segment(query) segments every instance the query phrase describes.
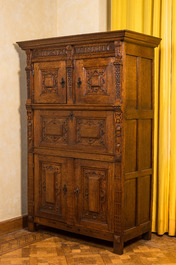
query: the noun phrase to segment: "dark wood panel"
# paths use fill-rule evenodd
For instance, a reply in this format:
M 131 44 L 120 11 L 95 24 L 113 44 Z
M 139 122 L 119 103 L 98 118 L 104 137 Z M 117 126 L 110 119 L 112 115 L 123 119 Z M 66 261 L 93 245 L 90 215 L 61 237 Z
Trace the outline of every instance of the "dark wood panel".
M 125 142 L 125 172 L 137 171 L 136 170 L 136 166 L 137 158 L 136 156 L 137 152 L 136 148 L 137 144 L 136 140 L 137 134 L 137 121 L 135 120 L 127 120 L 125 124 L 126 137 Z
M 136 209 L 137 193 L 136 195 L 137 190 L 136 183 L 136 179 L 132 179 L 132 180 L 125 181 L 124 198 L 124 224 L 125 230 L 136 226 Z
M 143 58 L 140 58 L 139 63 L 139 109 L 145 110 L 149 109 L 149 111 L 152 107 L 152 60 L 147 59 Z
M 151 120 L 139 120 L 138 123 L 138 160 L 137 162 L 138 166 L 138 170 L 141 170 L 151 168 L 152 156 L 152 138 L 151 140 L 152 134 L 152 129 Z
M 137 83 L 137 57 L 128 55 L 126 58 L 126 94 L 126 103 L 127 109 L 136 109 L 137 107 L 137 101 L 138 93 L 137 88 L 138 90 Z
M 138 216 L 137 218 L 138 222 L 136 223 L 140 224 L 144 223 L 150 220 L 150 212 L 151 194 L 151 176 L 145 176 L 138 178 L 138 210 L 137 212 Z

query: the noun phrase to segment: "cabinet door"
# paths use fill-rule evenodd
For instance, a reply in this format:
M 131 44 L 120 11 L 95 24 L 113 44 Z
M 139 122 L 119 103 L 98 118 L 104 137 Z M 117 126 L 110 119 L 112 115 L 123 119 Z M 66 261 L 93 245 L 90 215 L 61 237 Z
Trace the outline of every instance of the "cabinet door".
M 66 221 L 67 201 L 67 187 L 68 179 L 67 164 L 68 162 L 66 158 L 56 157 L 49 157 L 37 155 L 35 157 L 35 215 L 41 217 L 58 220 L 64 222 Z
M 65 61 L 60 61 L 58 62 L 45 62 L 35 63 L 34 66 L 34 102 L 37 103 L 66 103 L 66 66 Z
M 75 177 L 76 179 L 74 193 L 75 199 L 76 211 L 77 224 L 96 229 L 105 231 L 113 231 L 113 178 L 114 170 L 113 163 L 77 159 L 75 162 Z
M 115 68 L 113 64 L 115 58 L 97 58 L 95 59 L 91 59 L 77 60 L 75 63 L 75 70 L 74 74 L 75 78 L 76 103 L 90 103 L 90 104 L 94 103 L 107 104 L 114 103 L 116 98 L 116 87 L 115 72 Z

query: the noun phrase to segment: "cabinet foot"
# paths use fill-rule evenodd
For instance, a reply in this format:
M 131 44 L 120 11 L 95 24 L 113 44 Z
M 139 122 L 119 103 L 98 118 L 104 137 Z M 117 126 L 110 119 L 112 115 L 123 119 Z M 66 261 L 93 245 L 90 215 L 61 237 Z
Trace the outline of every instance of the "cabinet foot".
M 114 253 L 119 254 L 119 255 L 123 254 L 123 249 L 124 245 L 123 241 L 122 241 L 120 236 L 114 235 L 114 241 L 113 245 Z
M 28 230 L 31 232 L 35 232 L 37 230 L 36 225 L 33 221 L 28 221 Z
M 147 231 L 149 232 L 143 234 L 142 237 L 144 240 L 151 240 L 151 231 Z

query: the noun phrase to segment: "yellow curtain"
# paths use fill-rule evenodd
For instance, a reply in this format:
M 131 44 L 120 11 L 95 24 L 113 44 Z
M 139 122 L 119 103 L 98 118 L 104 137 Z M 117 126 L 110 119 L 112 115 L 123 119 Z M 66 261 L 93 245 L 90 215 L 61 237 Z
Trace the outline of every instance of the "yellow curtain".
M 152 231 L 161 235 L 166 232 L 170 235 L 176 235 L 176 25 L 176 0 L 111 0 L 111 30 L 118 30 L 127 29 L 132 30 L 162 38 L 162 40 L 159 48 L 155 49 L 155 115 L 154 138 L 154 179 L 153 206 Z

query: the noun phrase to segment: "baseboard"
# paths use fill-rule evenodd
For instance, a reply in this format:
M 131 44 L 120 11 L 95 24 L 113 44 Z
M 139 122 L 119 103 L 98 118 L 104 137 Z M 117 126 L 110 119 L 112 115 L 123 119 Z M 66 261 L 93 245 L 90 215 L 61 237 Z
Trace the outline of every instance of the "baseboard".
M 12 232 L 18 230 L 22 229 L 26 227 L 27 227 L 27 215 L 19 217 L 4 221 L 0 222 L 0 235 L 1 235 Z

